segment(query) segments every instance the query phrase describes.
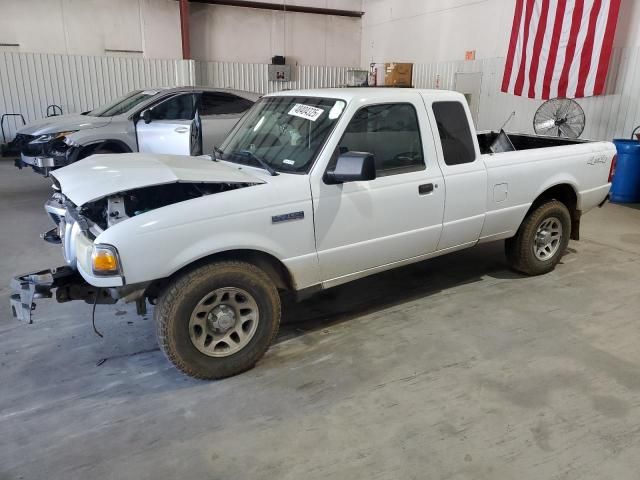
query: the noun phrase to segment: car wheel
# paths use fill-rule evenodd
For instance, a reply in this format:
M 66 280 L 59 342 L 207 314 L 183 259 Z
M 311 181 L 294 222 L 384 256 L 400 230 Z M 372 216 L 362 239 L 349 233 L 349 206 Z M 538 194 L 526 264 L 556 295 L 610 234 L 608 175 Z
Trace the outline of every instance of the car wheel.
M 561 202 L 553 200 L 540 205 L 527 216 L 521 225 L 515 237 L 506 240 L 505 249 L 508 262 L 513 270 L 529 275 L 539 275 L 552 271 L 559 262 L 567 247 L 571 233 L 571 218 L 568 208 Z
M 235 261 L 224 261 L 203 266 L 183 274 L 170 284 L 160 296 L 154 314 L 156 323 L 158 342 L 168 359 L 180 370 L 190 376 L 201 379 L 218 379 L 238 374 L 251 368 L 262 357 L 277 334 L 281 313 L 280 297 L 274 284 L 265 272 L 250 263 Z

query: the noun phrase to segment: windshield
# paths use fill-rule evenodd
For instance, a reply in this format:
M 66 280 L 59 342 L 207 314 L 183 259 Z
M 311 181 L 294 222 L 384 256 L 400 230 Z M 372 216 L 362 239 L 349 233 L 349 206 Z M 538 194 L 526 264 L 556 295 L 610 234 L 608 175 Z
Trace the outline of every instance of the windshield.
M 159 90 L 147 90 L 143 91 L 138 91 L 130 92 L 126 95 L 104 106 L 98 108 L 88 113 L 88 115 L 99 117 L 109 117 L 122 114 L 127 112 L 139 104 L 150 99 L 159 93 Z
M 313 97 L 295 97 L 269 97 L 259 100 L 247 113 L 234 128 L 221 148 L 213 154 L 216 158 L 238 163 L 244 163 L 260 167 L 262 162 L 277 171 L 299 173 L 308 172 L 318 153 L 340 117 L 346 104 L 343 100 Z

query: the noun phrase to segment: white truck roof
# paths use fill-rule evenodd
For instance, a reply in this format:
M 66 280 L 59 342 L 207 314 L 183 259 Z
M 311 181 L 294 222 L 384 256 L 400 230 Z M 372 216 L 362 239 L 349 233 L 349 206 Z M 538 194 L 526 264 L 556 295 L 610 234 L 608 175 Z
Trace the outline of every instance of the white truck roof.
M 270 97 L 277 96 L 297 96 L 338 98 L 348 102 L 354 99 L 361 99 L 365 98 L 368 100 L 379 98 L 387 99 L 391 96 L 401 99 L 404 95 L 409 96 L 419 93 L 426 98 L 432 99 L 445 100 L 450 99 L 463 100 L 464 96 L 460 93 L 447 90 L 404 88 L 376 87 L 349 87 L 345 88 L 333 88 L 290 90 L 281 91 L 272 93 L 264 96 Z

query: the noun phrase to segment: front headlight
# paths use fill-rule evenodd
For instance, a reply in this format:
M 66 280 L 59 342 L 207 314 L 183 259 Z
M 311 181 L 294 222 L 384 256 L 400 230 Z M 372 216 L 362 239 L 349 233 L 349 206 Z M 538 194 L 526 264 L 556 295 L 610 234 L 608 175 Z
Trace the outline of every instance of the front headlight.
M 47 143 L 53 140 L 58 139 L 64 139 L 68 135 L 77 132 L 78 131 L 68 131 L 46 134 L 41 135 L 28 143 L 33 144 L 38 144 Z
M 94 275 L 99 276 L 112 276 L 121 274 L 121 267 L 118 254 L 116 248 L 110 245 L 102 244 L 94 244 L 91 257 L 92 270 Z

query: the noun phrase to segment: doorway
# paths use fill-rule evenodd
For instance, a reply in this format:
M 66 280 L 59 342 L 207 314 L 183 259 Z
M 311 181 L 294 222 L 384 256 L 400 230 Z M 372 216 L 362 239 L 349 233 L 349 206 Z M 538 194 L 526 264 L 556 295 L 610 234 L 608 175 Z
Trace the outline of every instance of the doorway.
M 482 76 L 482 72 L 475 72 L 471 73 L 456 73 L 454 89 L 464 95 L 469 106 L 475 126 L 477 127 L 479 110 Z

